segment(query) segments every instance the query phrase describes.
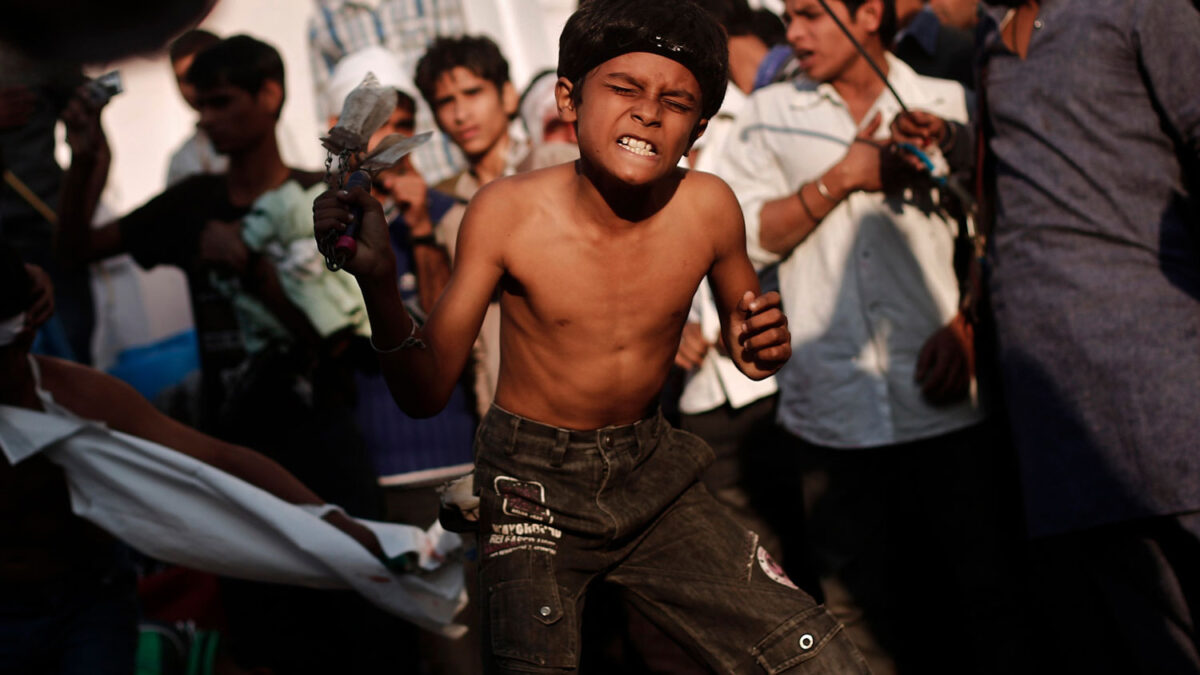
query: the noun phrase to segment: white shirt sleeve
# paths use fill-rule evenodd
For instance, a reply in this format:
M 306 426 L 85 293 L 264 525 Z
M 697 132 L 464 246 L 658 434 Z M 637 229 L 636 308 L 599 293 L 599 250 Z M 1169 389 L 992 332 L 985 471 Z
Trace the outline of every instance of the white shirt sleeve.
M 764 124 L 764 104 L 768 104 L 772 87 L 755 93 L 741 112 L 734 128 L 726 139 L 714 171 L 730 185 L 738 199 L 743 211 L 746 228 L 747 252 L 756 269 L 781 260 L 780 256 L 762 248 L 760 244 L 760 212 L 765 203 L 790 193 L 792 188 L 772 148 L 767 145 L 768 134 L 761 133 Z

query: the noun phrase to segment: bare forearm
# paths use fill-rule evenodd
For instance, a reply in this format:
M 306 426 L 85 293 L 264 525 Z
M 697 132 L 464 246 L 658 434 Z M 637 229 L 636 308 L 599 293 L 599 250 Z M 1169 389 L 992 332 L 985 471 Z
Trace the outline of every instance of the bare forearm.
M 844 199 L 848 192 L 837 178 L 833 170 L 818 179 L 806 183 L 794 194 L 765 203 L 760 212 L 760 229 L 759 238 L 762 248 L 778 255 L 785 255 L 802 242 L 816 229 L 827 215 Z M 824 192 L 817 184 L 824 185 Z
M 288 503 L 310 505 L 321 505 L 326 502 L 278 463 L 250 449 L 209 439 L 210 443 L 219 444 L 216 448 L 198 457 L 212 466 L 259 488 Z M 322 518 L 355 540 L 374 555 L 382 557 L 383 552 L 377 540 L 371 531 L 337 510 L 333 510 Z
M 58 388 L 70 383 L 72 390 L 59 396 L 73 405 L 73 409 L 82 416 L 102 421 L 111 428 L 167 447 L 257 486 L 286 501 L 299 504 L 319 504 L 323 501 L 276 462 L 247 448 L 225 442 L 202 433 L 162 414 L 130 386 L 106 374 L 73 364 L 66 364 L 53 360 L 43 359 L 39 362 Z
M 81 153 L 74 156 L 71 165 L 64 178 L 58 214 L 59 221 L 57 246 L 60 258 L 69 266 L 79 265 L 105 258 L 120 252 L 119 236 L 115 227 L 92 229 L 91 223 L 108 175 L 110 156 L 106 147 L 90 153 Z
M 95 417 L 108 423 L 110 427 L 173 449 L 263 490 L 288 503 L 320 506 L 324 501 L 277 462 L 248 448 L 230 444 L 201 433 L 161 414 L 129 386 L 105 375 L 75 366 L 70 367 L 79 369 L 73 379 L 82 390 L 84 401 L 104 401 L 93 408 L 84 407 Z M 368 529 L 335 510 L 322 518 L 344 532 L 377 556 L 383 555 L 379 543 Z
M 326 503 L 278 463 L 249 449 L 236 446 L 224 445 L 209 463 L 227 473 L 256 486 L 288 503 L 319 505 Z M 339 511 L 333 510 L 322 518 L 355 540 L 374 555 L 382 558 L 383 552 L 378 541 L 371 531 Z
M 372 343 L 377 351 L 382 371 L 393 398 L 399 407 L 407 414 L 414 417 L 429 417 L 439 412 L 448 400 L 454 384 L 454 377 L 448 377 L 440 366 L 435 345 L 401 347 L 410 336 L 425 340 L 424 331 L 417 327 L 405 308 L 395 283 L 390 281 L 369 282 L 359 279 L 372 329 Z
M 223 444 L 208 462 L 215 467 L 246 482 L 256 486 L 287 502 L 295 504 L 324 504 L 322 499 L 275 461 L 249 449 L 237 446 Z

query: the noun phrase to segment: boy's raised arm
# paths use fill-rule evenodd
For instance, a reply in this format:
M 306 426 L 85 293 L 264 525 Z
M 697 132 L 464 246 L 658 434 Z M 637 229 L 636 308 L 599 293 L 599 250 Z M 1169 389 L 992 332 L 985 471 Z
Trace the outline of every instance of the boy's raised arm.
M 490 298 L 501 276 L 502 204 L 485 187 L 475 198 L 467 211 L 460 230 L 456 261 L 450 280 L 424 326 L 417 327 L 403 305 L 396 279 L 395 259 L 391 247 L 385 219 L 379 203 L 360 187 L 347 193 L 328 191 L 314 202 L 314 230 L 319 245 L 330 230 L 342 231 L 351 220 L 351 205 L 363 208 L 356 253 L 343 268 L 355 276 L 362 290 L 372 330 L 372 343 L 379 354 L 381 366 L 394 400 L 404 412 L 415 417 L 430 417 L 444 408 L 461 373 L 478 334 Z
M 787 361 L 791 353 L 791 338 L 778 293 L 774 291 L 760 295 L 760 286 L 746 251 L 744 220 L 737 201 L 730 189 L 721 181 L 714 179 L 721 189 L 705 190 L 712 200 L 702 212 L 712 214 L 713 220 L 708 228 L 713 237 L 714 261 L 709 273 L 709 280 L 722 322 L 722 330 L 732 360 L 748 378 L 760 380 L 772 375 Z
M 107 179 L 111 156 L 100 120 L 100 109 L 91 104 L 85 97 L 77 93 L 68 103 L 61 116 L 67 131 L 67 141 L 72 153 L 71 164 L 64 177 L 58 212 L 58 224 L 57 253 L 67 266 L 72 267 L 103 259 L 124 252 L 119 227 L 115 221 L 98 228 L 90 226 Z

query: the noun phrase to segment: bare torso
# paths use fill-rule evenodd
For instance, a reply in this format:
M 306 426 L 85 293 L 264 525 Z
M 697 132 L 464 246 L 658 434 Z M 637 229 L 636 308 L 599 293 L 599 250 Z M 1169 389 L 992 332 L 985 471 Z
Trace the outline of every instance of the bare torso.
M 708 177 L 685 177 L 666 206 L 645 220 L 600 222 L 579 210 L 573 191 L 575 172 L 569 164 L 510 181 L 513 204 L 522 204 L 503 242 L 501 367 L 495 403 L 506 410 L 555 426 L 582 429 L 637 421 L 652 411 L 672 362 L 695 290 L 713 262 L 712 214 L 701 213 L 706 201 L 696 194 Z

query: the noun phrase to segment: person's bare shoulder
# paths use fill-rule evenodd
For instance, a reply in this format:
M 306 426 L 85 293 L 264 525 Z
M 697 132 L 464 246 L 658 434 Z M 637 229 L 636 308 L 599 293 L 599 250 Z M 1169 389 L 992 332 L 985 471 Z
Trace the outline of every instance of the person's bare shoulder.
M 463 215 L 457 238 L 454 256 L 456 273 L 465 265 L 472 270 L 495 266 L 506 270 L 512 261 L 510 247 L 521 245 L 522 233 L 530 230 L 543 221 L 549 200 L 558 199 L 563 191 L 561 187 L 561 171 L 558 166 L 495 180 L 479 189 L 472 197 Z
M 548 195 L 557 194 L 575 177 L 574 163 L 565 163 L 522 173 L 496 180 L 486 187 L 504 191 L 514 197 L 524 198 L 535 197 L 540 201 L 546 199 Z
M 680 169 L 685 172 L 679 188 L 686 194 L 688 199 L 698 199 L 706 201 L 706 206 L 729 206 L 738 204 L 732 190 L 724 180 L 711 173 L 701 171 Z
M 709 173 L 697 171 L 687 171 L 680 183 L 677 193 L 672 201 L 684 204 L 692 211 L 691 215 L 704 230 L 721 237 L 735 235 L 744 236 L 744 224 L 739 204 L 732 190 L 721 178 Z
M 486 216 L 487 220 L 509 232 L 534 219 L 543 207 L 560 200 L 574 175 L 573 164 L 563 164 L 495 180 L 482 188 L 474 195 L 470 203 L 468 213 L 475 212 L 475 218 Z

